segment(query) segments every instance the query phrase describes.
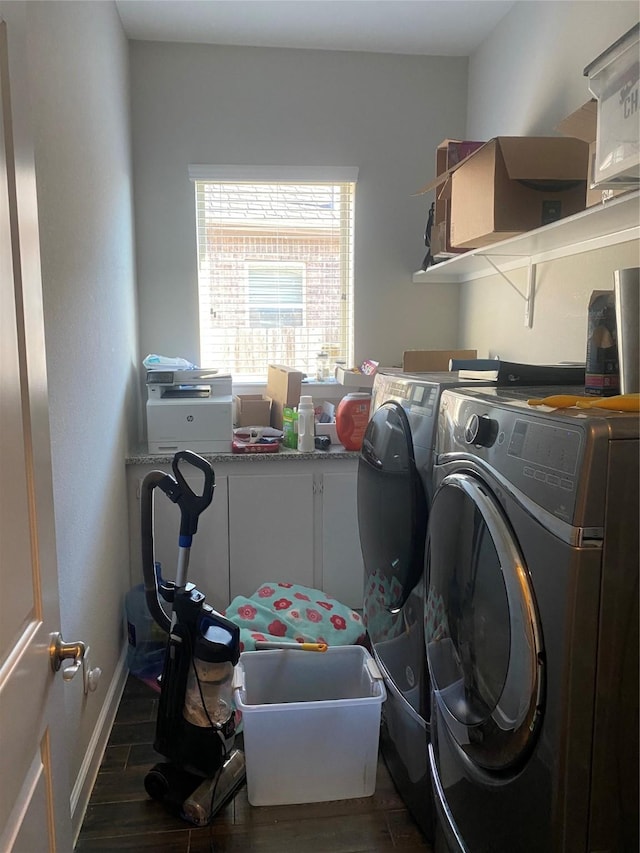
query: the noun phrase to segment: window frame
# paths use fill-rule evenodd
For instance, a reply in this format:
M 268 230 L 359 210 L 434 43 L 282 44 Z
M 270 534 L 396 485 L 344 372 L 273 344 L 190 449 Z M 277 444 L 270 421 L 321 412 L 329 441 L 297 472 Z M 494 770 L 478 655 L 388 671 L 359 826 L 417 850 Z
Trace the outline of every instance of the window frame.
M 207 325 L 206 310 L 213 314 L 216 306 L 211 302 L 214 274 L 203 270 L 206 251 L 201 237 L 207 224 L 206 215 L 202 207 L 202 189 L 197 184 L 248 184 L 331 185 L 339 188 L 340 202 L 334 209 L 338 210 L 337 225 L 332 226 L 339 251 L 334 261 L 340 266 L 333 280 L 339 283 L 340 296 L 334 297 L 332 308 L 337 334 L 332 335 L 332 341 L 340 351 L 335 353 L 335 357 L 346 358 L 349 364 L 353 362 L 355 330 L 354 316 L 355 242 L 355 210 L 358 169 L 354 167 L 327 168 L 189 165 L 189 179 L 194 183 L 198 305 L 201 364 L 206 348 L 202 337 L 206 334 L 215 334 L 215 327 Z M 310 284 L 308 264 L 305 260 L 269 259 L 248 257 L 241 260 L 245 268 L 245 300 L 248 328 L 256 331 L 282 328 L 299 330 L 308 336 L 303 348 L 307 372 L 312 371 L 316 353 L 312 350 L 322 345 L 313 338 L 313 327 L 309 322 L 309 290 Z M 302 280 L 302 303 L 290 303 L 297 310 L 301 308 L 301 326 L 253 325 L 250 318 L 251 304 L 249 276 L 249 268 L 269 267 L 271 263 L 286 268 L 300 267 L 303 271 Z M 267 349 L 264 365 L 256 365 L 260 373 L 237 372 L 239 382 L 253 382 L 266 380 L 267 366 L 275 360 Z M 204 366 L 227 368 L 235 375 L 234 365 L 212 364 Z M 300 342 L 296 339 L 296 359 L 301 360 Z M 324 238 L 331 233 L 331 224 L 327 225 Z M 289 366 L 305 369 L 300 363 Z M 209 286 L 208 297 L 203 289 Z M 229 327 L 232 340 L 233 326 Z M 283 222 L 286 231 L 286 217 Z

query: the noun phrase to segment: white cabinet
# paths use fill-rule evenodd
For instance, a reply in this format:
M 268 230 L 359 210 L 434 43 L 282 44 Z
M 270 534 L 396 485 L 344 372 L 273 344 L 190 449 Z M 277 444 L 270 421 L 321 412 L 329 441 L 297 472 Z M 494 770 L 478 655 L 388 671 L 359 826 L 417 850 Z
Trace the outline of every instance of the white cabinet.
M 357 477 L 353 471 L 346 472 L 327 472 L 322 475 L 322 523 L 321 527 L 322 555 L 322 588 L 330 596 L 355 609 L 362 608 L 364 580 L 364 570 L 357 523 Z
M 201 515 L 191 551 L 188 578 L 200 588 L 214 607 L 222 610 L 238 595 L 250 596 L 264 582 L 293 582 L 322 590 L 342 603 L 355 608 L 362 607 L 363 569 L 357 522 L 357 454 L 299 456 L 266 460 L 228 455 L 211 457 L 216 479 L 213 504 Z M 141 582 L 140 485 L 145 474 L 152 470 L 171 471 L 170 461 L 151 457 L 145 463 L 143 455 L 127 465 L 129 500 L 131 585 Z M 155 514 L 154 527 L 155 559 L 161 561 L 166 579 L 175 578 L 180 511 L 157 487 L 154 491 Z M 200 484 L 187 479 L 197 493 Z
M 272 463 L 269 473 L 257 474 L 248 470 L 242 474 L 229 476 L 229 566 L 231 599 L 238 595 L 250 595 L 264 582 L 296 582 L 310 587 L 314 587 L 314 509 L 313 476 L 311 472 L 283 473 Z

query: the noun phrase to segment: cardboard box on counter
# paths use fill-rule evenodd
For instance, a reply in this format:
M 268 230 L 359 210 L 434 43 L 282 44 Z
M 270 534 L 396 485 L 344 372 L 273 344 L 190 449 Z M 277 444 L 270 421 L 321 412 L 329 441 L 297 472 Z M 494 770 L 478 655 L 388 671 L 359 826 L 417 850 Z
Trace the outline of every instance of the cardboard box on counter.
M 597 111 L 597 101 L 593 99 L 584 104 L 557 125 L 556 129 L 565 136 L 580 139 L 589 144 L 589 155 L 586 200 L 586 208 L 595 205 L 631 190 L 632 187 L 613 189 L 600 186 L 596 186 L 594 177 L 596 157 Z
M 423 192 L 441 187 L 438 192 L 450 201 L 451 245 L 457 248 L 480 248 L 534 229 L 583 210 L 585 205 L 588 164 L 588 145 L 580 139 L 548 137 L 495 137 L 424 188 Z
M 281 365 L 269 365 L 268 370 L 267 386 L 265 395 L 271 399 L 271 426 L 277 429 L 283 430 L 283 410 L 285 406 L 293 408 L 298 406 L 300 398 L 303 372 Z
M 252 395 L 238 395 L 234 396 L 235 413 L 235 427 L 252 426 L 271 426 L 271 399 L 262 395 L 250 394 Z
M 410 350 L 403 353 L 403 371 L 408 372 L 420 372 L 449 371 L 449 359 L 473 359 L 477 357 L 477 350 Z

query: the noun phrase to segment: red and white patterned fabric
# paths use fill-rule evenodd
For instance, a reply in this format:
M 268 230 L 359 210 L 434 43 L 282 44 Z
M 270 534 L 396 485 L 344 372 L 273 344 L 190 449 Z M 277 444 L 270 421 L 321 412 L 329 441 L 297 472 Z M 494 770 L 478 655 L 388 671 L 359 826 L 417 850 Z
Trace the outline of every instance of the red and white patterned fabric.
M 330 645 L 343 645 L 362 644 L 365 640 L 365 631 L 360 614 L 319 590 L 285 582 L 264 583 L 251 597 L 236 597 L 225 611 L 225 616 L 241 628 L 241 651 L 255 650 L 255 641 L 320 642 Z

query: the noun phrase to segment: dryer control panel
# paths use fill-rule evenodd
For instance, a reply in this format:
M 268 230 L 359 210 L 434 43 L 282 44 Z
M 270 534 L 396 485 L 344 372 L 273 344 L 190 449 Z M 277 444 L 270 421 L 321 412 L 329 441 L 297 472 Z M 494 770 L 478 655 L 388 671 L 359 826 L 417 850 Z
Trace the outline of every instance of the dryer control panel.
M 527 407 L 525 399 L 509 400 L 502 394 L 486 391 L 446 390 L 442 395 L 439 410 L 435 455 L 437 466 L 456 459 L 472 462 L 484 468 L 523 503 L 551 514 L 567 524 L 587 530 L 587 536 L 598 539 L 604 520 L 604 500 L 609 441 L 613 438 L 610 413 L 585 414 L 583 410 L 565 410 L 543 411 Z M 589 490 L 585 486 L 587 468 L 589 475 Z

